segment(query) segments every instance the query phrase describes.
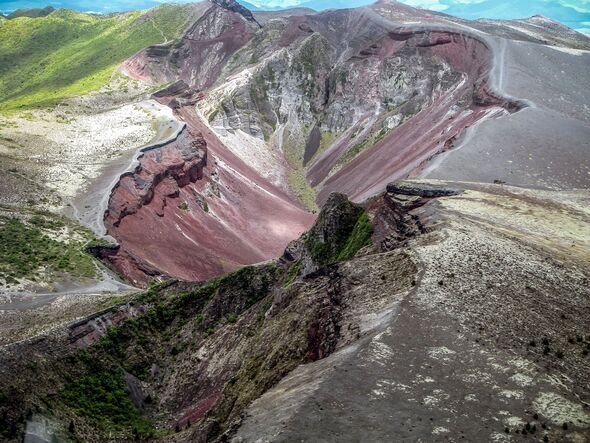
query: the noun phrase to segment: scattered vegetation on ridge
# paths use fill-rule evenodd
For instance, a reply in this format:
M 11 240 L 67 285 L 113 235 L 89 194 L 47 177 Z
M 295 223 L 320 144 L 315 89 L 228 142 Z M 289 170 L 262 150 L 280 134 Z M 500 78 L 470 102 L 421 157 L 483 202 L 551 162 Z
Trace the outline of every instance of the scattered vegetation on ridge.
M 96 276 L 96 265 L 93 258 L 85 252 L 85 245 L 93 238 L 91 234 L 82 228 L 74 229 L 61 219 L 54 216 L 44 216 L 38 214 L 23 220 L 14 217 L 0 216 L 0 282 L 8 286 L 20 283 L 22 279 L 34 281 L 43 281 L 54 273 L 63 273 L 78 277 L 90 278 Z
M 371 244 L 372 227 L 368 215 L 366 211 L 363 211 L 359 217 L 353 229 L 344 246 L 340 251 L 337 257 L 337 261 L 344 261 L 349 260 L 354 257 L 357 252 L 363 247 Z
M 327 202 L 314 227 L 306 234 L 304 242 L 307 249 L 315 261 L 321 266 L 351 259 L 363 247 L 371 244 L 372 227 L 367 212 L 360 206 L 347 201 L 343 201 L 346 197 L 334 193 L 331 197 L 336 203 Z M 338 217 L 324 212 L 326 206 L 331 206 L 331 210 L 338 213 Z M 334 219 L 338 219 L 338 225 L 333 225 Z

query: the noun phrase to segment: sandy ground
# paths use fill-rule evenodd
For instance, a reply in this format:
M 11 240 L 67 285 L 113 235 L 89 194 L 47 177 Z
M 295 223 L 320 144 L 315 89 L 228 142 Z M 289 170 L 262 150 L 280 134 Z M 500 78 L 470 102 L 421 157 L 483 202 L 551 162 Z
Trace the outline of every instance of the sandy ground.
M 433 178 L 491 182 L 497 179 L 516 185 L 552 189 L 590 188 L 590 80 L 587 72 L 590 61 L 590 54 L 586 51 L 569 51 L 532 43 L 497 40 L 498 44 L 505 48 L 500 61 L 503 73 L 497 73 L 499 87 L 510 95 L 528 101 L 530 107 L 511 115 L 485 121 L 465 133 L 452 150 L 437 157 L 422 176 Z

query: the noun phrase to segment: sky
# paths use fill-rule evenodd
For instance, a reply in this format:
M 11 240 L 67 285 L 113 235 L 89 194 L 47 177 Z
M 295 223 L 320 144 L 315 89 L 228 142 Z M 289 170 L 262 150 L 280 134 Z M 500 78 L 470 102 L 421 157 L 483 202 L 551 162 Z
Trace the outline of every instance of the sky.
M 559 21 L 579 31 L 590 35 L 590 0 L 400 0 L 412 6 L 434 10 L 469 19 L 484 18 L 493 18 L 506 19 L 527 17 L 536 14 L 540 14 Z M 134 9 L 146 9 L 170 0 L 12 0 L 0 0 L 0 12 L 7 14 L 19 8 L 43 7 L 49 5 L 58 8 L 63 7 L 87 12 L 104 13 Z M 277 9 L 296 6 L 304 6 L 316 9 L 325 9 L 329 7 L 352 7 L 373 2 L 373 0 L 240 0 L 260 9 L 268 8 Z M 179 0 L 184 3 L 194 0 Z

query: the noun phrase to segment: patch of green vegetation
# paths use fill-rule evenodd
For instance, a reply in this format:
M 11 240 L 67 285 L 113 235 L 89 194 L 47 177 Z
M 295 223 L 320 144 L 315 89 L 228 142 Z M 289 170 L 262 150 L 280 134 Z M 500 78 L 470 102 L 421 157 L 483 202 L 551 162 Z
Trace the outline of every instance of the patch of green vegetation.
M 0 120 L 0 129 L 5 128 L 14 128 L 18 127 L 18 124 L 13 121 L 9 120 Z
M 310 164 L 324 152 L 327 148 L 333 144 L 338 134 L 332 131 L 325 131 L 320 129 L 320 143 L 318 148 L 312 157 L 307 164 L 308 165 Z
M 215 118 L 218 114 L 219 113 L 219 109 L 215 109 L 209 114 L 207 118 L 209 123 L 211 123 Z
M 176 295 L 168 299 L 161 299 L 158 294 L 159 290 L 172 283 L 166 282 L 155 285 L 137 298 L 141 301 L 152 304 L 144 316 L 137 320 L 142 327 L 129 327 L 126 321 L 122 328 L 115 328 L 118 333 L 110 332 L 101 339 L 101 345 L 117 353 L 124 351 L 124 344 L 131 338 L 136 336 L 139 331 L 153 329 L 158 330 L 169 327 L 174 321 L 179 326 L 188 320 L 195 318 L 213 297 L 220 291 L 236 290 L 235 296 L 244 299 L 246 309 L 250 307 L 266 296 L 279 271 L 275 265 L 267 265 L 263 268 L 254 266 L 247 266 L 226 275 L 210 281 L 205 285 L 192 291 Z
M 368 215 L 364 209 L 358 207 L 358 211 L 353 218 L 346 222 L 344 226 L 338 227 L 336 231 L 331 234 L 329 239 L 324 233 L 320 241 L 317 234 L 312 229 L 308 234 L 305 240 L 306 247 L 316 262 L 321 265 L 327 265 L 341 261 L 349 260 L 363 247 L 371 244 L 371 240 L 372 228 L 369 220 Z
M 178 206 L 178 208 L 185 211 L 189 211 L 190 209 L 187 203 L 188 202 L 182 201 Z
M 353 229 L 344 246 L 338 255 L 337 261 L 344 261 L 349 260 L 354 257 L 359 250 L 364 247 L 371 244 L 371 236 L 373 231 L 367 212 L 364 211 L 358 219 Z
M 315 192 L 305 177 L 305 170 L 301 167 L 294 170 L 289 171 L 288 176 L 288 180 L 290 188 L 306 210 L 315 213 L 318 208 L 315 199 L 316 195 Z
M 69 379 L 60 394 L 60 399 L 79 414 L 88 418 L 98 426 L 105 433 L 125 433 L 130 429 L 136 437 L 150 437 L 155 435 L 154 429 L 150 422 L 141 416 L 138 410 L 129 398 L 129 391 L 123 377 L 123 372 L 120 368 L 112 371 L 102 371 L 94 373 L 86 373 L 75 379 Z
M 70 368 L 78 377 L 68 379 L 58 398 L 60 402 L 70 407 L 77 415 L 85 417 L 89 425 L 94 425 L 104 436 L 113 432 L 111 438 L 128 441 L 131 434 L 138 439 L 150 438 L 154 431 L 149 422 L 140 416 L 129 400 L 129 394 L 122 376 L 126 372 L 144 381 L 150 381 L 149 369 L 153 362 L 168 355 L 174 357 L 193 347 L 199 338 L 195 333 L 188 342 L 182 339 L 187 323 L 192 322 L 189 328 L 203 339 L 214 334 L 219 327 L 237 322 L 242 312 L 267 297 L 283 270 L 273 263 L 260 266 L 248 266 L 214 280 L 189 292 L 179 293 L 172 292 L 175 282 L 162 282 L 152 285 L 149 290 L 137 297 L 135 301 L 147 309 L 136 317 L 128 318 L 117 326 L 109 328 L 104 335 L 94 346 L 78 352 L 69 359 Z M 214 297 L 232 302 L 224 308 L 211 310 L 205 308 Z
M 355 144 L 338 160 L 337 165 L 344 165 L 356 157 L 367 148 L 373 146 L 380 141 L 385 137 L 390 130 L 386 127 L 381 127 L 381 129 L 375 133 L 370 134 L 364 138 L 361 142 Z
M 95 248 L 111 246 L 113 245 L 112 243 L 104 239 L 100 239 L 96 238 L 91 240 L 85 245 L 85 250 L 87 251 L 91 249 L 91 248 Z
M 37 214 L 31 217 L 28 221 L 31 224 L 39 228 L 53 230 L 57 230 L 62 228 L 66 225 L 64 222 L 58 219 L 53 219 L 47 218 Z
M 96 270 L 93 259 L 88 255 L 84 251 L 82 242 L 76 241 L 64 242 L 53 238 L 56 234 L 52 236 L 48 235 L 47 231 L 61 229 L 60 221 L 43 219 L 37 215 L 30 219 L 29 225 L 15 218 L 0 218 L 0 275 L 9 283 L 15 283 L 18 278 L 35 278 L 41 276 L 40 267 L 46 268 L 42 275 L 47 275 L 49 271 L 60 271 L 82 277 L 94 277 Z
M 23 18 L 7 21 L 0 29 L 0 112 L 13 112 L 25 109 L 52 106 L 64 98 L 82 94 L 98 89 L 108 83 L 115 68 L 123 61 L 141 49 L 176 37 L 190 18 L 188 5 L 163 5 L 150 11 L 136 11 L 128 13 L 104 16 L 87 14 L 63 9 L 41 18 Z
M 318 208 L 315 200 L 316 196 L 315 191 L 308 182 L 306 176 L 306 171 L 303 165 L 303 151 L 304 143 L 299 137 L 295 138 L 290 135 L 286 129 L 283 135 L 283 151 L 286 159 L 290 167 L 288 173 L 288 182 L 291 190 L 306 209 L 311 212 L 316 212 Z
M 297 260 L 290 266 L 287 274 L 287 278 L 283 286 L 286 288 L 290 286 L 293 282 L 299 273 L 301 262 L 300 260 Z

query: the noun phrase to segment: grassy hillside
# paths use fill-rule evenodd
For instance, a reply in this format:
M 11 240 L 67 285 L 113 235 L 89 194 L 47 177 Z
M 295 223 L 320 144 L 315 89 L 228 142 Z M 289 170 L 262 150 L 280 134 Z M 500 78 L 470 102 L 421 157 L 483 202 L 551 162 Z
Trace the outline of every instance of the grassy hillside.
M 0 26 L 0 112 L 10 112 L 28 108 L 49 106 L 66 97 L 86 93 L 107 83 L 115 67 L 124 60 L 146 46 L 175 38 L 191 18 L 190 5 L 163 5 L 150 11 L 137 11 L 110 16 L 96 16 L 62 9 L 42 18 L 21 18 L 5 21 Z

